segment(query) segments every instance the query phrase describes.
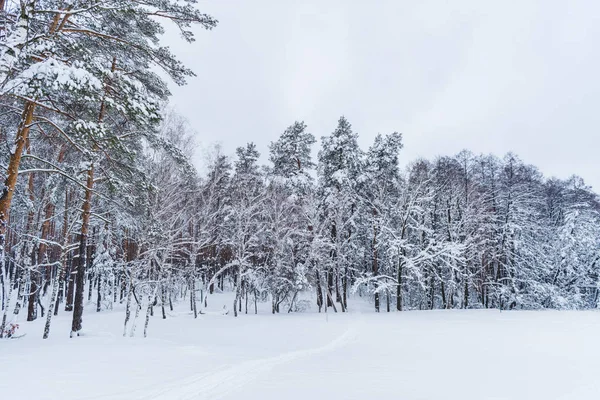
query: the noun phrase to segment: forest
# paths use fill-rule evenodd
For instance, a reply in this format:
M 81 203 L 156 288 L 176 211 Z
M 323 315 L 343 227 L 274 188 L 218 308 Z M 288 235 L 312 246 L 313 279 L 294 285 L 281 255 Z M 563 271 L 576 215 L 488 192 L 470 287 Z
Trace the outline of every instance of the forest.
M 9 335 L 14 314 L 28 320 L 45 319 L 43 338 L 50 336 L 52 318 L 59 313 L 72 313 L 71 336 L 77 336 L 85 324 L 85 313 L 102 312 L 123 304 L 124 335 L 141 318 L 145 337 L 151 318 L 166 318 L 174 303 L 186 303 L 195 318 L 202 313 L 213 292 L 231 291 L 236 294 L 227 312 L 232 316 L 258 312 L 257 303 L 268 303 L 273 314 L 304 311 L 308 297 L 320 312 L 347 312 L 356 296 L 369 299 L 375 312 L 462 308 L 529 309 L 593 309 L 600 304 L 600 197 L 577 176 L 566 179 L 549 178 L 511 152 L 503 157 L 462 152 L 433 159 L 402 160 L 403 136 L 396 132 L 378 135 L 368 149 L 360 149 L 357 135 L 347 117 L 332 116 L 332 132 L 320 132 L 320 142 L 303 121 L 292 122 L 269 147 L 264 164 L 255 143 L 241 144 L 232 157 L 214 145 L 206 155 L 201 173 L 192 162 L 194 151 L 193 128 L 168 105 L 170 83 L 182 85 L 194 74 L 159 42 L 166 23 L 177 26 L 182 41 L 194 41 L 193 28 L 214 29 L 218 20 L 196 10 L 194 3 L 157 0 L 67 2 L 51 0 L 24 0 L 19 3 L 0 3 L 0 180 L 0 268 L 1 304 L 0 337 Z

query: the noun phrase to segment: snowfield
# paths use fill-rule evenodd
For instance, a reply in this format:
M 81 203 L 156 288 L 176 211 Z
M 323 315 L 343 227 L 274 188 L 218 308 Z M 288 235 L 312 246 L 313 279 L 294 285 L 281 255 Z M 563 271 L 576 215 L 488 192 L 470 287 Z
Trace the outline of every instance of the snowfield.
M 20 339 L 0 341 L 0 398 L 81 400 L 102 399 L 245 399 L 367 399 L 382 398 L 405 399 L 600 399 L 600 314 L 596 312 L 467 310 L 394 312 L 375 314 L 368 304 L 357 299 L 350 303 L 351 313 L 326 315 L 313 312 L 273 315 L 268 312 L 268 304 L 262 304 L 258 315 L 222 315 L 218 310 L 231 302 L 228 294 L 209 297 L 209 312 L 195 320 L 183 303 L 163 321 L 158 308 L 151 319 L 148 337 L 143 339 L 143 317 L 139 319 L 135 338 L 122 336 L 124 314 L 122 310 L 96 312 L 89 304 L 84 314 L 84 335 L 69 340 L 70 314 L 63 312 L 53 321 L 50 339 L 42 341 L 43 319 L 28 323 L 20 322 L 19 332 L 28 334 Z

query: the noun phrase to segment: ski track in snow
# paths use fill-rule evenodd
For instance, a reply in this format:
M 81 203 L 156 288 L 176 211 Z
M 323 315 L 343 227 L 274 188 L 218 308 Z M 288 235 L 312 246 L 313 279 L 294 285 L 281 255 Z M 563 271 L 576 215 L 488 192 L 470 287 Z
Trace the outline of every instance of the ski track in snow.
M 137 390 L 132 393 L 124 393 L 99 397 L 104 400 L 123 400 L 127 399 L 146 400 L 209 400 L 220 399 L 240 389 L 260 376 L 277 366 L 303 358 L 335 350 L 345 346 L 356 339 L 362 319 L 359 315 L 357 320 L 341 335 L 325 345 L 310 349 L 298 350 L 267 358 L 245 361 L 235 365 L 222 367 L 217 371 L 199 374 L 165 385 L 153 390 Z

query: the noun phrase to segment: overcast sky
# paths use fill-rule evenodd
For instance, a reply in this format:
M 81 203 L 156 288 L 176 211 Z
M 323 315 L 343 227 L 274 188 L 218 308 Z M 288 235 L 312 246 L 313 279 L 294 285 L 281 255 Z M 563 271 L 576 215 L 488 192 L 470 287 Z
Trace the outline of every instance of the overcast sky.
M 202 147 L 219 141 L 228 153 L 249 141 L 254 141 L 266 160 L 268 145 L 292 122 L 303 119 L 317 139 L 332 132 L 340 115 L 345 115 L 360 135 L 360 145 L 366 150 L 377 133 L 403 132 L 405 146 L 400 157 L 404 165 L 420 156 L 452 155 L 463 149 L 500 155 L 512 150 L 526 162 L 538 166 L 546 176 L 566 177 L 576 173 L 600 191 L 600 109 L 600 2 L 596 1 L 378 1 L 206 0 L 199 3 L 200 9 L 221 21 L 215 31 L 198 31 L 196 43 L 188 44 L 169 39 L 174 52 L 198 74 L 186 87 L 173 89 L 175 109 L 189 120 Z

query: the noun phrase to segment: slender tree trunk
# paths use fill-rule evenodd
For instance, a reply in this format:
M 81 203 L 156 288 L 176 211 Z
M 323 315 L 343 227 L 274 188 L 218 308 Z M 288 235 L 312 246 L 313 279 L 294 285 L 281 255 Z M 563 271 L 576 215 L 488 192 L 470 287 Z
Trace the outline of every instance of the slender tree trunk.
M 235 297 L 233 305 L 234 311 L 234 316 L 237 317 L 238 315 L 237 307 L 240 300 L 241 282 L 241 276 L 242 272 L 241 268 L 238 267 L 237 275 L 236 276 L 235 281 L 236 279 L 235 290 Z
M 342 301 L 342 298 L 340 292 L 340 281 L 339 283 L 340 277 L 340 270 L 337 266 L 336 268 L 335 279 L 335 286 L 336 302 L 340 303 L 341 305 Z
M 47 317 L 44 329 L 43 339 L 47 339 L 49 336 L 51 321 L 53 314 L 54 309 L 59 305 L 57 304 L 58 296 L 59 282 L 62 271 L 57 271 L 56 275 L 53 280 L 52 287 L 52 291 L 51 295 L 50 302 L 48 309 Z M 61 269 L 65 267 L 61 267 Z
M 403 273 L 403 263 L 402 259 L 398 259 L 398 272 L 397 277 L 398 285 L 397 283 L 396 302 L 396 307 L 398 311 L 402 311 L 403 302 L 402 295 Z
M 22 303 L 24 303 L 25 297 L 24 291 L 26 287 L 26 271 L 21 267 L 16 266 L 16 273 L 18 274 L 17 287 L 17 299 L 15 307 L 13 314 L 18 315 L 20 311 Z
M 192 306 L 194 314 L 194 318 L 197 318 L 198 313 L 197 310 L 196 291 L 196 283 L 195 276 L 192 276 L 191 291 L 190 295 L 192 303 Z
M 64 279 L 68 254 L 67 249 L 69 240 L 68 235 L 68 216 L 67 212 L 68 198 L 68 192 L 65 199 L 65 211 L 63 224 L 63 246 L 61 250 L 61 258 L 60 256 L 61 264 L 53 280 L 51 297 L 46 321 L 44 330 L 43 339 L 47 339 L 49 335 L 52 316 L 54 310 L 54 315 L 56 315 L 58 308 L 59 293 L 60 287 Z
M 193 292 L 192 287 L 192 279 L 190 278 L 188 285 L 189 286 L 190 296 L 190 301 L 189 305 L 190 307 L 190 311 L 194 311 L 194 301 L 192 293 Z M 187 295 L 187 289 L 186 292 L 184 294 L 184 300 Z
M 2 288 L 2 296 L 1 305 L 0 309 L 3 310 L 5 309 L 6 295 L 6 284 L 4 274 L 5 270 L 5 266 L 2 264 L 0 264 L 0 281 Z
M 128 292 L 126 298 L 126 306 L 125 315 L 124 328 L 123 335 L 125 338 L 127 329 L 127 324 L 129 321 L 131 314 L 130 307 L 131 309 L 132 290 L 132 286 L 130 283 Z
M 102 277 L 100 273 L 98 273 L 97 282 L 97 306 L 96 311 L 99 312 L 101 311 L 102 293 Z
M 63 239 L 63 249 L 61 249 L 61 266 L 60 273 L 57 273 L 58 277 L 58 284 L 59 284 L 55 307 L 54 308 L 54 315 L 56 316 L 58 313 L 59 305 L 64 294 L 64 288 L 65 278 L 67 270 L 69 259 L 69 252 L 67 251 L 67 247 L 69 244 L 69 235 L 68 228 L 69 222 L 68 213 L 70 196 L 70 192 L 68 187 L 65 192 L 65 201 L 63 219 L 63 229 L 62 233 Z
M 323 297 L 321 285 L 320 275 L 318 269 L 316 272 L 316 284 L 317 300 L 317 304 L 319 312 L 319 314 L 322 310 L 323 302 Z
M 140 311 L 142 306 L 138 301 L 136 298 L 136 309 L 134 317 L 132 323 L 132 327 L 130 333 L 130 337 L 134 337 L 136 328 L 136 323 L 139 316 Z M 133 291 L 133 287 L 129 290 Z
M 8 269 L 7 272 L 4 276 L 3 283 L 5 286 L 7 282 L 8 284 L 7 293 L 5 306 L 3 312 L 2 320 L 0 324 L 0 338 L 3 338 L 4 332 L 6 328 L 8 314 L 10 306 L 10 301 L 12 296 L 13 288 L 15 284 L 14 280 L 17 274 L 12 274 L 12 279 L 10 276 L 10 272 Z M 4 265 L 1 266 L 4 267 Z
M 152 296 L 148 296 L 148 305 L 146 313 L 144 328 L 144 332 L 143 334 L 145 339 L 147 336 L 148 329 L 150 317 L 153 312 L 152 309 L 152 304 L 153 304 L 152 300 Z
M 121 277 L 120 281 L 121 283 L 119 297 L 119 303 L 122 304 L 124 299 L 126 299 L 128 280 L 128 278 L 126 270 L 128 261 L 128 250 L 129 252 L 127 236 L 129 231 L 125 230 L 125 238 L 123 242 L 123 253 L 122 257 L 123 263 L 121 273 Z
M 340 280 L 336 279 L 336 291 L 338 296 L 339 296 L 338 301 L 340 303 L 341 311 L 341 312 L 345 312 L 345 306 L 342 298 L 341 295 L 339 295 L 339 281 Z
M 343 299 L 342 297 L 343 306 L 344 310 L 347 310 L 347 299 L 348 279 L 348 269 L 346 266 L 345 270 L 342 282 L 343 282 Z
M 435 300 L 434 302 L 435 296 L 435 280 L 433 276 L 434 275 L 430 276 L 429 296 L 428 303 L 428 309 L 433 310 L 435 305 Z
M 377 277 L 379 272 L 378 269 L 378 262 L 377 239 L 377 230 L 374 225 L 374 235 L 372 247 L 373 257 L 372 263 L 372 267 L 373 277 Z M 375 279 L 375 295 L 374 293 L 375 311 L 380 313 L 380 296 L 378 290 L 378 285 Z
M 45 308 L 44 308 L 42 303 L 41 302 L 40 298 L 38 296 L 38 305 L 40 308 L 41 319 L 42 318 L 43 318 L 45 314 Z
M 89 263 L 86 261 L 86 270 L 88 270 L 88 275 L 87 279 L 88 283 L 88 297 L 87 301 L 91 303 L 93 291 L 93 284 L 94 280 L 97 280 L 96 277 L 97 274 L 92 271 L 89 271 Z M 89 259 L 89 254 L 90 253 L 86 254 L 86 260 L 90 260 Z
M 333 300 L 330 295 L 333 289 L 333 275 L 332 270 L 333 269 L 329 268 L 326 274 L 327 276 L 327 291 L 329 295 L 327 297 L 327 307 L 331 307 L 334 306 L 333 301 Z
M 52 219 L 54 218 L 55 206 L 51 200 L 46 206 L 44 210 L 44 218 L 42 222 L 41 233 L 41 238 L 40 242 L 38 246 L 38 252 L 37 259 L 39 263 L 45 264 L 43 277 L 44 276 L 46 281 L 52 280 L 52 273 L 53 268 L 49 264 L 50 258 L 48 255 L 48 248 L 47 241 L 49 237 L 52 226 Z
M 469 300 L 468 283 L 466 279 L 465 278 L 464 287 L 463 304 L 463 308 L 466 309 L 469 307 Z
M 327 297 L 330 302 L 332 307 L 335 313 L 336 312 L 337 314 L 337 309 L 333 300 L 331 291 L 328 288 L 327 293 Z
M 27 321 L 34 321 L 37 317 L 37 300 L 39 289 L 39 283 L 40 277 L 36 254 L 35 245 L 36 244 L 32 243 L 31 254 L 25 256 L 30 257 L 31 263 L 31 267 L 29 272 L 30 284 L 28 298 L 28 306 Z M 29 200 L 33 206 L 35 200 L 34 195 L 34 174 L 30 173 L 28 177 L 28 184 Z M 31 234 L 35 233 L 34 224 L 35 213 L 32 209 L 28 214 L 26 233 Z M 29 137 L 26 141 L 26 147 L 29 154 L 30 152 Z
M 161 302 L 162 318 L 165 319 L 166 319 L 166 312 L 165 308 L 166 298 L 166 294 L 164 285 L 161 285 Z
M 65 311 L 73 311 L 74 298 L 76 273 L 74 263 L 74 256 L 70 256 L 68 262 L 69 271 L 67 279 L 67 291 L 65 305 Z
M 93 227 L 91 237 L 88 237 L 86 244 L 86 263 L 87 279 L 89 287 L 88 292 L 88 302 L 91 302 L 93 293 L 93 284 L 97 275 L 101 273 L 92 269 L 93 261 L 95 250 L 96 233 L 96 229 L 97 228 Z M 99 280 L 96 281 L 99 282 Z
M 248 300 L 249 296 L 248 291 L 248 285 L 246 281 L 245 283 L 245 314 L 248 314 Z
M 377 215 L 377 210 L 374 208 L 372 211 L 374 219 L 373 226 L 372 254 L 372 273 L 375 278 L 379 275 L 378 250 L 378 228 L 376 219 Z M 374 281 L 375 289 L 374 299 L 375 307 L 375 311 L 380 313 L 380 295 L 378 289 L 379 284 L 377 280 Z
M 37 317 L 37 298 L 39 291 L 38 278 L 38 274 L 34 271 L 30 271 L 30 284 L 28 296 L 28 304 L 27 321 L 34 321 Z
M 295 291 L 294 295 L 290 303 L 289 310 L 288 308 L 288 313 L 291 313 L 293 309 L 293 305 L 295 300 L 296 300 L 298 293 L 298 291 Z
M 442 304 L 442 308 L 445 309 L 449 308 L 448 307 L 448 304 L 446 296 L 445 283 L 443 279 L 440 280 L 441 288 Z
M 86 263 L 87 240 L 91 211 L 91 207 L 92 193 L 94 181 L 94 167 L 93 162 L 88 169 L 84 203 L 83 202 L 82 223 L 80 237 L 79 256 L 75 279 L 76 287 L 75 297 L 73 318 L 72 322 L 71 337 L 82 329 L 83 302 L 84 296 L 84 284 Z
M 390 295 L 389 291 L 386 290 L 386 309 L 389 314 L 390 311 Z
M 240 281 L 239 294 L 238 300 L 239 310 L 240 314 L 242 311 L 242 301 L 243 289 L 244 281 Z

